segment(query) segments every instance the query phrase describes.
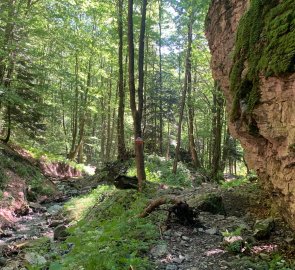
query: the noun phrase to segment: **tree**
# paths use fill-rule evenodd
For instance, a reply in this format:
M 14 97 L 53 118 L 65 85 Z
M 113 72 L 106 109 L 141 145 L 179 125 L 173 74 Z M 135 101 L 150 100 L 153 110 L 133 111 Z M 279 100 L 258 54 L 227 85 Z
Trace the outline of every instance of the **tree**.
M 119 41 L 118 56 L 119 74 L 118 85 L 119 99 L 118 116 L 117 125 L 118 157 L 119 160 L 124 160 L 126 157 L 125 137 L 124 126 L 124 112 L 125 106 L 124 104 L 125 96 L 123 66 L 123 0 L 118 0 L 118 29 Z
M 142 5 L 142 14 L 140 32 L 139 42 L 138 63 L 138 87 L 137 96 L 138 102 L 136 103 L 135 83 L 134 72 L 134 52 L 133 29 L 133 0 L 128 0 L 128 41 L 129 63 L 129 80 L 130 102 L 131 111 L 132 111 L 134 131 L 135 149 L 135 157 L 137 172 L 138 181 L 138 185 L 139 191 L 142 191 L 143 183 L 146 177 L 145 173 L 144 162 L 143 144 L 141 124 L 142 120 L 143 106 L 143 96 L 144 74 L 143 70 L 144 66 L 144 49 L 145 27 L 146 14 L 147 0 L 143 0 Z
M 223 172 L 221 165 L 221 153 L 222 135 L 223 121 L 224 101 L 218 82 L 215 82 L 215 86 L 213 92 L 213 103 L 212 112 L 213 116 L 212 121 L 212 134 L 213 140 L 212 147 L 211 178 L 216 181 L 218 182 L 220 180 L 220 176 Z

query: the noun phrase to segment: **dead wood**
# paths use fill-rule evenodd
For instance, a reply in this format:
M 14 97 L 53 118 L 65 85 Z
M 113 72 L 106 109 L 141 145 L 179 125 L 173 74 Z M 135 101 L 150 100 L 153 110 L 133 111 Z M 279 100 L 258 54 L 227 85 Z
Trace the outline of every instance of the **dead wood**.
M 177 223 L 186 226 L 198 226 L 203 227 L 197 218 L 198 214 L 197 210 L 191 207 L 185 202 L 184 202 L 177 198 L 173 197 L 162 197 L 152 201 L 139 216 L 139 217 L 143 218 L 147 216 L 154 211 L 160 206 L 166 204 L 173 204 L 168 210 L 169 213 L 167 219 L 166 223 L 169 227 L 172 223 Z
M 160 206 L 164 204 L 176 204 L 180 202 L 182 202 L 177 198 L 166 197 L 163 197 L 156 199 L 151 202 L 139 216 L 139 217 L 143 218 L 146 217 Z

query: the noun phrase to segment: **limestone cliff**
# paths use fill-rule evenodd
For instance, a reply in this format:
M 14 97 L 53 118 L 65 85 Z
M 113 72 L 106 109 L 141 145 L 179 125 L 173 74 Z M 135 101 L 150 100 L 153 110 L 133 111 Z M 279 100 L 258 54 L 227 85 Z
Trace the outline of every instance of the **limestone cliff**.
M 227 110 L 231 119 L 229 125 L 231 134 L 240 140 L 246 152 L 246 159 L 249 166 L 257 171 L 260 178 L 271 192 L 274 199 L 282 210 L 282 214 L 295 230 L 295 1 L 287 0 L 282 1 L 278 0 L 213 0 L 208 13 L 206 25 L 206 33 L 212 55 L 212 67 L 214 79 L 218 81 L 224 92 L 227 102 Z

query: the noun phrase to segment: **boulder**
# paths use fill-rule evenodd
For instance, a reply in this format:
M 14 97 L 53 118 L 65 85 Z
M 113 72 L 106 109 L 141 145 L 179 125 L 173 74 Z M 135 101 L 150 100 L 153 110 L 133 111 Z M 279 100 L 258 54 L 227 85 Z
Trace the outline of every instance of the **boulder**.
M 45 264 L 47 263 L 46 259 L 42 256 L 34 252 L 30 252 L 30 253 L 25 254 L 25 260 L 32 265 L 40 266 Z
M 33 202 L 29 202 L 29 207 L 35 212 L 46 212 L 46 208 L 41 205 L 41 204 Z
M 226 215 L 226 213 L 222 198 L 219 194 L 215 193 L 210 193 L 200 197 L 196 207 L 199 211 L 208 212 L 212 213 L 213 214 L 219 214 Z
M 69 234 L 67 231 L 67 227 L 64 225 L 61 225 L 57 226 L 54 230 L 54 240 L 65 240 L 66 238 Z
M 159 258 L 167 254 L 168 250 L 168 248 L 167 244 L 159 244 L 152 248 L 151 253 L 152 256 L 156 258 Z
M 258 240 L 261 240 L 269 238 L 270 235 L 273 230 L 275 225 L 274 220 L 273 218 L 266 218 L 268 219 L 261 220 L 257 220 L 254 226 L 254 234 L 253 232 L 254 237 Z

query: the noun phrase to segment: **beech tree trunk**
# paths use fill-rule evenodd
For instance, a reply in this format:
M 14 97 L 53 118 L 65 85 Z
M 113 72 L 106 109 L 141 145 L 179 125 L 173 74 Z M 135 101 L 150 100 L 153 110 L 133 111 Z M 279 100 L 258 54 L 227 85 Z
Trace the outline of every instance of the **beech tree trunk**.
M 118 52 L 119 58 L 118 57 L 119 72 L 118 88 L 119 96 L 118 118 L 117 125 L 117 143 L 118 159 L 121 160 L 125 160 L 126 158 L 125 134 L 124 129 L 124 122 L 125 100 L 124 78 L 123 65 L 123 0 L 118 0 L 118 23 L 119 45 L 119 50 Z
M 130 105 L 132 113 L 134 126 L 135 152 L 136 157 L 135 157 L 137 172 L 138 183 L 138 187 L 139 191 L 142 191 L 143 185 L 146 177 L 145 173 L 144 164 L 144 159 L 143 146 L 141 125 L 143 109 L 143 96 L 144 74 L 143 70 L 144 66 L 144 48 L 145 26 L 146 14 L 147 0 L 142 0 L 142 13 L 140 34 L 139 41 L 139 47 L 138 70 L 138 87 L 137 96 L 138 104 L 136 104 L 135 82 L 134 73 L 134 49 L 133 26 L 133 0 L 128 0 L 128 41 L 129 63 L 129 81 L 130 101 Z
M 189 86 L 188 87 L 189 82 L 191 85 L 191 75 L 189 76 L 190 67 L 191 55 L 192 34 L 192 28 L 194 20 L 194 18 L 193 20 L 194 14 L 191 13 L 190 17 L 190 21 L 188 25 L 188 39 L 187 44 L 186 63 L 184 85 L 183 89 L 179 115 L 178 129 L 177 136 L 177 143 L 175 153 L 175 157 L 173 165 L 173 170 L 171 171 L 175 174 L 177 171 L 177 167 L 181 142 L 182 125 L 186 98 Z M 195 158 L 199 166 L 199 163 L 197 157 L 197 156 Z M 191 141 L 190 139 L 190 143 L 191 145 Z M 195 150 L 195 146 L 193 149 Z
M 213 94 L 213 105 L 212 114 L 213 112 L 212 130 L 213 140 L 212 147 L 211 178 L 215 181 L 219 181 L 220 175 L 224 171 L 221 171 L 221 151 L 222 133 L 222 129 L 224 105 L 224 101 L 219 87 L 216 81 L 215 84 L 215 88 Z
M 162 0 L 159 0 L 159 74 L 159 90 L 160 104 L 159 108 L 160 112 L 159 111 L 160 117 L 159 122 L 159 154 L 162 155 L 163 153 L 163 130 L 164 126 L 163 121 L 163 109 L 162 94 L 163 96 L 162 90 L 163 86 L 162 77 Z
M 200 168 L 201 166 L 198 155 L 196 149 L 195 139 L 194 134 L 194 111 L 192 102 L 192 83 L 191 66 L 191 62 L 192 40 L 192 29 L 194 20 L 192 14 L 191 17 L 188 32 L 187 64 L 186 67 L 187 81 L 188 103 L 188 122 L 189 142 L 189 146 L 194 168 Z

